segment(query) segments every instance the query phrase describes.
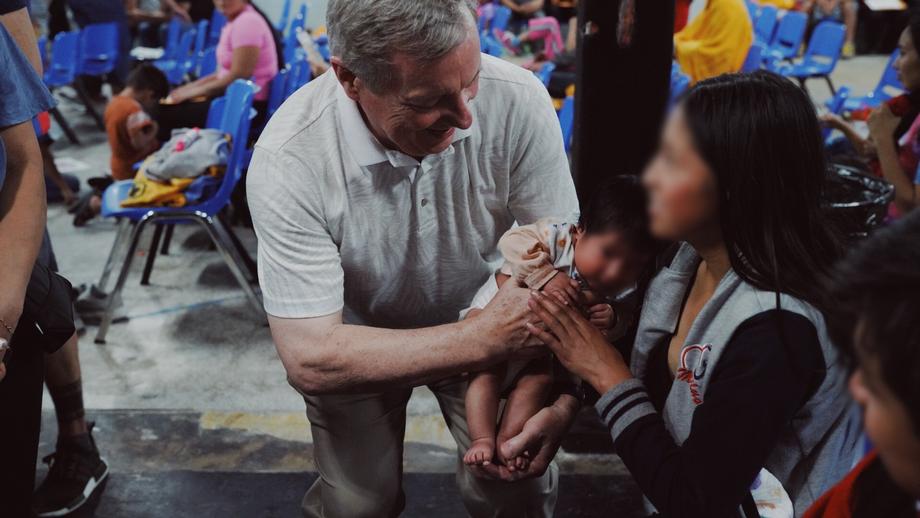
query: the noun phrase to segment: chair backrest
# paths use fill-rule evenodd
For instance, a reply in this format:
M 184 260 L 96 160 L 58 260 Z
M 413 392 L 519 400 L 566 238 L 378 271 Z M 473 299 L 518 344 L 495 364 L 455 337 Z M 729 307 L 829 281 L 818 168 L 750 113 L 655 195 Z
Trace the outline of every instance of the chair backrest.
M 543 84 L 548 87 L 552 75 L 556 68 L 556 64 L 550 61 L 545 63 L 538 72 L 535 73 L 540 79 Z
M 495 9 L 495 13 L 492 18 L 491 29 L 494 33 L 495 30 L 506 31 L 512 15 L 511 11 L 508 7 L 500 6 Z
M 884 72 L 872 94 L 873 97 L 883 100 L 887 100 L 903 93 L 905 89 L 903 85 L 898 79 L 894 65 L 900 54 L 900 50 L 896 48 L 889 58 Z
M 42 36 L 38 38 L 37 43 L 39 50 L 42 67 L 43 70 L 48 67 L 48 40 L 46 36 Z
M 827 108 L 830 113 L 839 114 L 843 111 L 844 107 L 849 96 L 850 90 L 849 88 L 844 86 L 837 89 L 836 94 L 827 103 Z M 834 130 L 831 127 L 824 126 L 822 129 L 822 135 L 825 142 Z
M 107 73 L 114 69 L 117 63 L 119 55 L 119 33 L 120 29 L 117 23 L 88 24 L 80 31 L 79 46 L 79 62 L 78 73 L 89 75 L 99 75 Z
M 51 86 L 61 86 L 72 82 L 77 72 L 78 63 L 79 41 L 80 37 L 78 31 L 69 31 L 57 34 L 54 39 L 51 50 L 50 63 L 48 68 L 45 72 L 46 81 Z
M 807 26 L 808 19 L 805 13 L 794 11 L 789 11 L 779 21 L 775 34 L 770 42 L 771 50 L 779 51 L 784 58 L 790 58 L 795 56 L 798 52 L 804 38 Z
M 829 65 L 832 70 L 840 56 L 844 42 L 846 30 L 843 24 L 831 21 L 822 21 L 815 27 L 808 44 L 805 55 L 806 60 L 822 59 L 829 61 Z
M 752 44 L 745 60 L 742 66 L 741 72 L 750 73 L 759 70 L 761 67 L 764 49 L 763 45 L 755 41 Z
M 197 25 L 193 51 L 192 51 L 195 56 L 200 56 L 205 49 L 207 43 L 209 20 L 200 20 Z
M 174 16 L 170 21 L 167 27 L 166 41 L 164 46 L 162 59 L 174 59 L 176 50 L 179 44 L 180 37 L 182 32 L 182 23 L 180 19 Z
M 196 74 L 197 77 L 202 77 L 213 73 L 216 71 L 217 67 L 216 48 L 212 47 L 204 51 L 200 57 L 198 67 Z
M 224 96 L 213 100 L 209 108 L 208 121 L 207 127 L 220 130 L 232 136 L 231 150 L 224 178 L 218 191 L 215 195 L 203 204 L 205 211 L 211 213 L 221 209 L 228 201 L 241 175 L 243 158 L 246 154 L 247 143 L 251 121 L 249 116 L 252 106 L 255 88 L 253 82 L 237 79 L 228 87 Z
M 559 113 L 560 125 L 565 146 L 565 150 L 568 152 L 571 148 L 571 144 L 574 127 L 574 97 L 568 95 L 565 99 Z
M 176 52 L 175 59 L 181 61 L 189 58 L 192 51 L 195 40 L 196 40 L 197 30 L 192 28 L 183 32 L 180 38 L 180 41 Z
M 763 42 L 770 42 L 773 36 L 774 31 L 776 27 L 778 15 L 778 9 L 772 5 L 761 5 L 756 21 L 754 23 L 754 31 L 756 36 Z
M 689 77 L 682 71 L 678 63 L 672 62 L 670 85 L 669 107 L 673 106 L 677 100 L 689 86 L 690 81 Z
M 278 109 L 285 99 L 287 91 L 287 82 L 290 70 L 288 66 L 280 69 L 271 82 L 267 105 L 267 115 L 270 116 Z
M 275 27 L 279 31 L 283 32 L 287 26 L 290 14 L 291 6 L 291 0 L 284 0 L 281 16 Z
M 285 98 L 289 97 L 301 87 L 310 81 L 312 77 L 312 72 L 309 63 L 304 57 L 300 57 L 291 65 L 286 84 Z
M 227 21 L 225 16 L 219 11 L 215 9 L 209 24 L 209 34 L 206 47 L 211 47 L 215 46 L 219 40 L 221 32 Z

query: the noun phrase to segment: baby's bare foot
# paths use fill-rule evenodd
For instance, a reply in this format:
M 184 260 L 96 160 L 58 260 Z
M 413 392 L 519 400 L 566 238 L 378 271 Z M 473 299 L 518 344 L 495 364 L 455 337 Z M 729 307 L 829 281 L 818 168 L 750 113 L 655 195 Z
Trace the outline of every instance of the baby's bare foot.
M 495 442 L 493 438 L 481 438 L 473 441 L 470 447 L 464 456 L 463 460 L 466 465 L 475 465 L 486 466 L 491 464 L 494 454 L 495 446 Z

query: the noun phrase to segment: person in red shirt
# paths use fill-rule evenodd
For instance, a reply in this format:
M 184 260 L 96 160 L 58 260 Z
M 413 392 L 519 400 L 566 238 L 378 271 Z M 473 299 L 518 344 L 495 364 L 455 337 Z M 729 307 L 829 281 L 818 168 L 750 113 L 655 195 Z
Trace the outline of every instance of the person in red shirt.
M 804 514 L 804 518 L 918 518 L 918 500 L 920 496 L 920 348 L 920 328 L 916 324 L 916 316 L 920 311 L 920 269 L 920 214 L 914 212 L 875 234 L 848 257 L 835 271 L 830 291 L 835 304 L 827 316 L 828 328 L 833 341 L 851 361 L 854 367 L 849 386 L 853 399 L 862 406 L 865 431 L 876 450 L 868 456 L 842 481 L 824 495 Z

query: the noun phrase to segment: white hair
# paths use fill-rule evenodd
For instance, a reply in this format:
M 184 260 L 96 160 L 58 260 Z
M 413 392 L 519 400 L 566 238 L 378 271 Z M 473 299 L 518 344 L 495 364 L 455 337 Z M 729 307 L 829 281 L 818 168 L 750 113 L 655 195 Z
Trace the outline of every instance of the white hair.
M 431 62 L 445 55 L 462 43 L 476 26 L 476 8 L 473 0 L 330 0 L 327 10 L 327 26 L 332 54 L 340 59 L 343 65 L 364 81 L 374 91 L 381 92 L 392 86 L 398 79 L 393 71 L 392 58 L 398 51 L 422 62 Z

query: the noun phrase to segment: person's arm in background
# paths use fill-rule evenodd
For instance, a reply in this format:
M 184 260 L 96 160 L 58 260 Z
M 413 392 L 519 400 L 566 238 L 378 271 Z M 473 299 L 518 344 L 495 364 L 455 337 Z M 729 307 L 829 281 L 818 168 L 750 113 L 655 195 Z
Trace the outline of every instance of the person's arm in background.
M 868 139 L 862 137 L 850 123 L 845 120 L 839 115 L 832 113 L 826 113 L 819 117 L 820 121 L 825 125 L 841 132 L 859 154 L 865 157 L 870 157 L 875 155 L 876 151 L 872 142 Z
M 186 8 L 180 5 L 174 0 L 161 0 L 161 7 L 164 11 L 169 12 L 176 16 L 177 16 L 187 23 L 192 23 L 192 20 Z
M 904 171 L 899 160 L 897 145 L 894 136 L 894 132 L 901 119 L 893 114 L 889 106 L 884 104 L 870 113 L 868 121 L 871 136 L 876 145 L 879 162 L 884 178 L 894 186 L 895 192 L 894 202 L 900 211 L 905 213 L 915 208 L 920 202 L 920 187 L 914 184 L 913 179 L 914 171 Z
M 4 27 L 0 36 L 0 55 L 5 62 L 7 74 L 0 78 L 0 105 L 10 103 L 10 110 L 3 110 L 6 120 L 0 120 L 0 134 L 7 156 L 4 182 L 0 188 L 0 263 L 2 267 L 0 298 L 0 317 L 5 325 L 0 326 L 0 337 L 11 338 L 7 328 L 15 328 L 21 315 L 27 286 L 41 244 L 46 215 L 46 203 L 41 156 L 31 119 L 54 104 L 39 76 L 41 64 L 34 35 L 25 7 L 11 12 L 0 12 L 0 23 Z M 31 87 L 34 97 L 22 99 Z M 24 72 L 23 77 L 9 76 L 20 70 Z M 5 27 L 11 27 L 12 38 Z

